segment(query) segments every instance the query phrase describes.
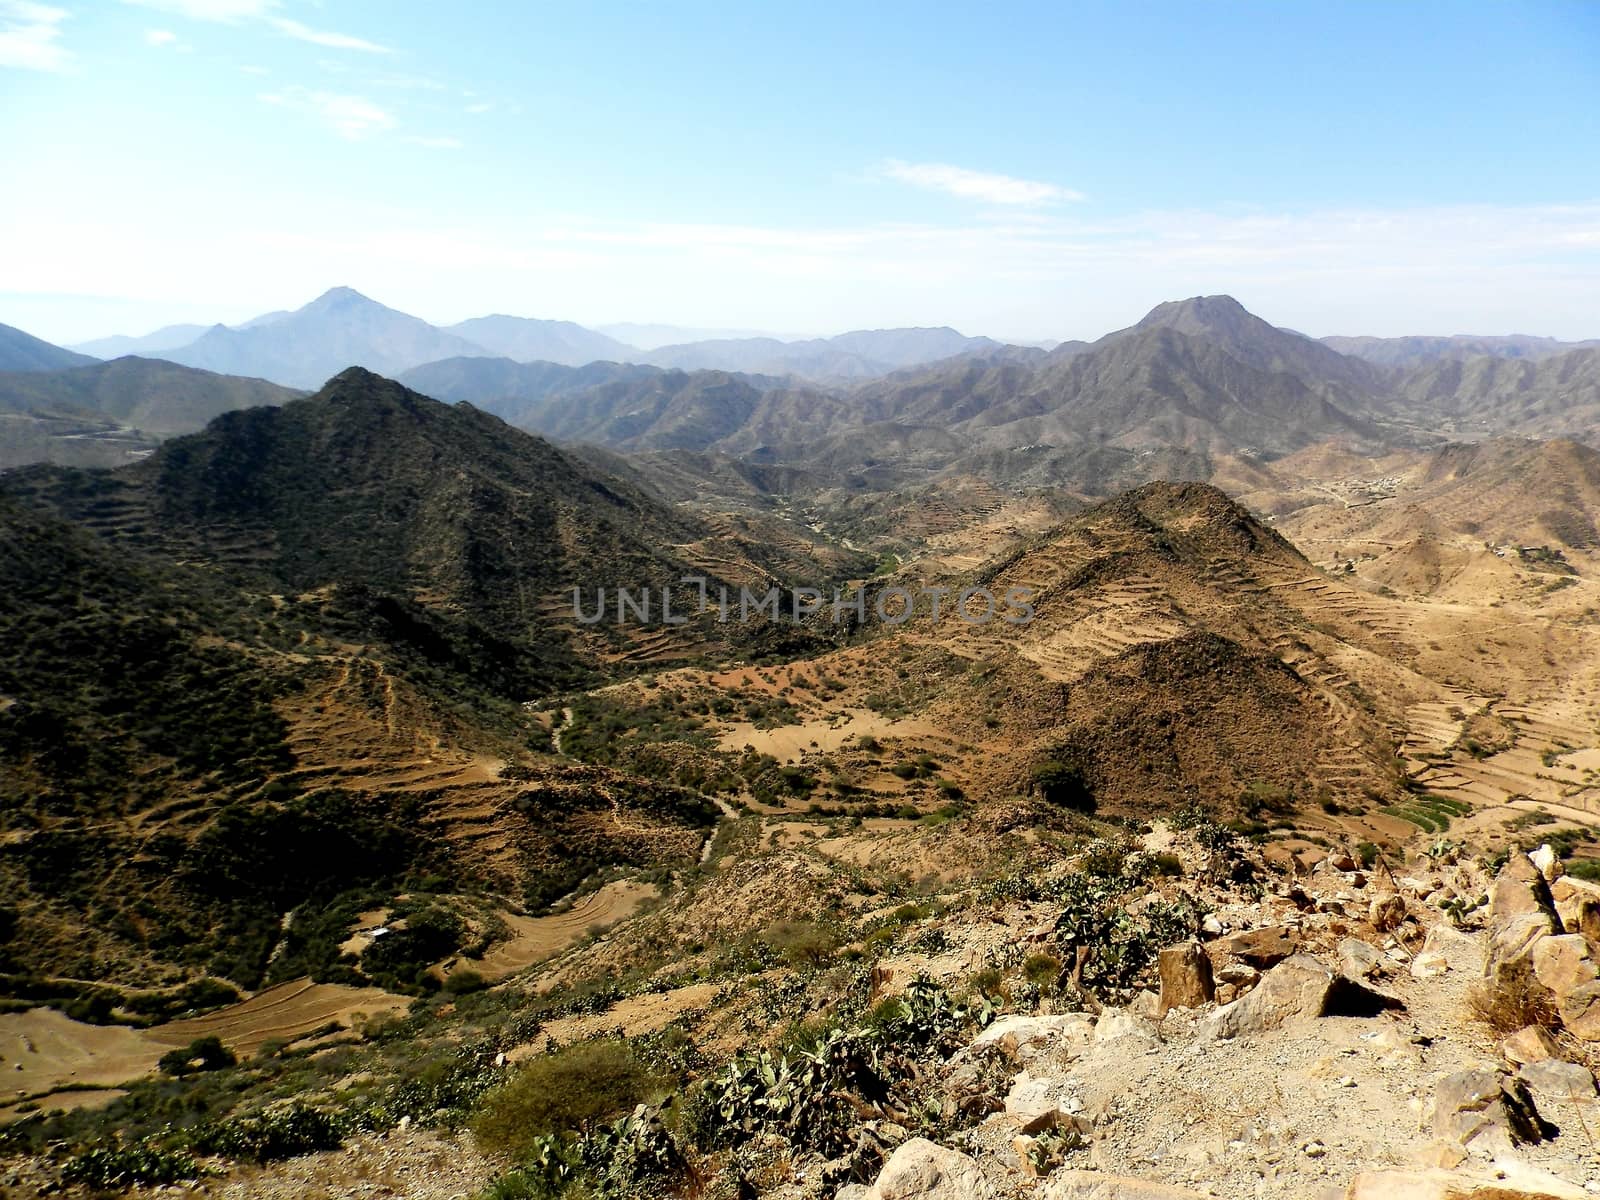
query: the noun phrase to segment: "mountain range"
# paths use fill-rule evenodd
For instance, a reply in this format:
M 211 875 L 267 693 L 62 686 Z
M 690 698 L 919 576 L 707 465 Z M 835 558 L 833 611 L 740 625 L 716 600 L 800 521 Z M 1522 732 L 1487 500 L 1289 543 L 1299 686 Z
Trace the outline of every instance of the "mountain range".
M 347 366 L 356 365 L 391 375 L 430 362 L 458 356 L 487 356 L 579 366 L 600 360 L 685 369 L 712 369 L 835 380 L 865 379 L 908 365 L 964 353 L 996 350 L 1002 344 L 987 338 L 968 338 L 948 328 L 857 331 L 833 337 L 788 341 L 761 336 L 659 341 L 694 332 L 667 326 L 634 326 L 651 345 L 643 349 L 574 323 L 497 314 L 438 327 L 373 301 L 348 287 L 336 287 L 294 312 L 272 312 L 235 326 L 173 325 L 140 337 L 113 336 L 79 344 L 78 351 L 106 358 L 138 353 L 223 373 L 262 377 L 290 387 L 315 387 Z
M 1600 349 L 1525 339 L 1403 339 L 1387 351 L 1363 340 L 1364 357 L 1271 324 L 1224 295 L 1162 303 L 1135 324 L 1091 342 L 1064 342 L 1051 349 L 1009 346 L 943 329 L 866 331 L 796 342 L 750 337 L 664 347 L 630 357 L 624 344 L 573 324 L 495 315 L 440 329 L 340 287 L 299 310 L 233 328 L 213 327 L 191 344 L 165 352 L 166 367 L 132 357 L 88 369 L 80 357 L 17 333 L 9 341 L 25 374 L 0 374 L 0 408 L 16 415 L 2 433 L 13 446 L 2 461 L 104 462 L 103 450 L 41 421 L 37 414 L 88 418 L 154 438 L 195 431 L 218 412 L 288 399 L 261 379 L 288 379 L 309 390 L 353 363 L 365 363 L 449 404 L 467 402 L 531 433 L 628 453 L 712 455 L 786 473 L 772 477 L 860 491 L 920 484 L 947 474 L 974 475 L 1005 486 L 1066 486 L 1096 496 L 1159 477 L 1206 479 L 1335 440 L 1363 452 L 1498 435 L 1600 437 Z

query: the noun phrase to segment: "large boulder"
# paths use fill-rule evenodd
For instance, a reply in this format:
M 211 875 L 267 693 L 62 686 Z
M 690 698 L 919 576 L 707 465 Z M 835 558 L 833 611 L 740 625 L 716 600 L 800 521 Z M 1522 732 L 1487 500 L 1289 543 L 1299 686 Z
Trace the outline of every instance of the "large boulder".
M 1215 995 L 1215 986 L 1210 958 L 1198 942 L 1188 942 L 1162 949 L 1158 957 L 1158 969 L 1160 982 L 1160 1012 L 1164 1014 L 1174 1008 L 1198 1008 L 1212 1001 Z
M 1095 1018 L 1086 1012 L 1044 1016 L 1012 1015 L 998 1018 L 971 1043 L 972 1052 L 979 1054 L 999 1054 L 1023 1064 L 1044 1053 L 1063 1053 L 1070 1055 L 1081 1053 L 1093 1040 L 1096 1024 Z
M 1591 1042 L 1600 1041 L 1600 981 L 1585 983 L 1573 989 L 1560 999 L 1558 1010 L 1563 1027 L 1570 1033 L 1581 1040 Z
M 1344 976 L 1337 976 L 1311 955 L 1300 954 L 1289 958 L 1266 973 L 1259 984 L 1244 997 L 1214 1012 L 1200 1025 L 1201 1037 L 1224 1039 L 1255 1035 L 1281 1026 L 1293 1020 L 1337 1015 L 1373 1016 L 1387 1008 L 1400 1007 L 1399 1002 Z
M 1547 918 L 1550 932 L 1561 932 L 1549 884 L 1527 855 L 1513 851 L 1506 864 L 1497 875 L 1491 890 L 1488 920 L 1491 929 L 1497 929 L 1516 917 L 1537 914 Z
M 1095 1171 L 1063 1170 L 1051 1176 L 1048 1183 L 1034 1194 L 1042 1200 L 1204 1200 L 1204 1194 L 1190 1190 L 1128 1177 L 1110 1175 Z
M 1540 1142 L 1548 1132 L 1525 1085 L 1495 1070 L 1466 1070 L 1444 1077 L 1438 1082 L 1434 1105 L 1434 1133 L 1442 1139 L 1459 1144 L 1472 1151 L 1494 1157 L 1509 1154 L 1514 1146 Z
M 866 1194 L 866 1200 L 998 1200 L 998 1193 L 971 1157 L 919 1137 L 906 1142 L 895 1150 L 875 1182 Z
M 1596 963 L 1588 941 L 1580 934 L 1561 934 L 1541 938 L 1532 946 L 1530 958 L 1534 975 L 1540 983 L 1553 992 L 1559 1001 L 1582 985 L 1591 983 L 1600 978 L 1600 966 Z

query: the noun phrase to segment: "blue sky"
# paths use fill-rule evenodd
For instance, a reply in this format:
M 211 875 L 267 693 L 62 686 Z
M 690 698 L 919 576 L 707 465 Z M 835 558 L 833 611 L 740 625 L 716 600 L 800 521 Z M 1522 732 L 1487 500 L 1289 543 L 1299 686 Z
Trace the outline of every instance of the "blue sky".
M 1600 337 L 1600 6 L 1583 4 L 915 4 L 831 5 L 436 3 L 380 0 L 0 0 L 0 320 L 62 342 L 182 321 L 240 320 L 344 284 L 441 324 L 496 310 L 599 324 L 625 320 L 822 333 L 872 326 L 937 323 L 1008 338 L 1089 337 L 1130 322 L 1163 298 L 1228 291 L 1271 320 L 1315 333 L 1514 332 Z

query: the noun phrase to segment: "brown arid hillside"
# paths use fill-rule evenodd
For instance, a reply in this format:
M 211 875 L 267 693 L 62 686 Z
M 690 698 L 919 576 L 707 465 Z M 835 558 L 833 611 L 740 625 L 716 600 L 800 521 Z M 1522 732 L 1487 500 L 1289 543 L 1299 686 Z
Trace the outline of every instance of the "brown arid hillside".
M 1278 492 L 1279 482 L 1290 472 L 1280 469 L 1262 486 L 1243 497 L 1280 515 L 1278 525 L 1315 558 L 1336 571 L 1352 560 L 1360 576 L 1397 592 L 1491 600 L 1529 571 L 1557 575 L 1570 573 L 1564 557 L 1578 563 L 1600 543 L 1593 521 L 1600 495 L 1600 455 L 1586 445 L 1565 438 L 1548 441 L 1502 438 L 1448 445 L 1431 452 L 1366 460 L 1354 455 L 1323 460 L 1325 485 Z
M 309 400 L 231 415 L 114 474 L 35 470 L 5 479 L 0 548 L 11 589 L 0 601 L 0 771 L 9 798 L 0 832 L 0 1067 L 20 1080 L 0 1113 L 0 1185 L 75 1194 L 178 1182 L 207 1195 L 604 1196 L 882 1200 L 904 1197 L 1567 1197 L 1599 1183 L 1591 1148 L 1600 938 L 1600 610 L 1593 589 L 1591 452 L 1579 444 L 1508 441 L 1381 452 L 1349 436 L 1276 457 L 1216 442 L 1205 459 L 1242 490 L 1166 480 L 1097 500 L 1091 488 L 1009 488 L 980 473 L 888 492 L 698 451 L 567 453 L 468 406 L 448 407 L 359 371 Z M 864 588 L 866 611 L 899 587 L 917 595 L 903 623 L 844 616 L 579 626 L 561 604 L 566 580 L 658 586 L 689 572 L 732 587 Z M 1030 620 L 961 621 L 963 590 L 1024 596 Z M 1287 356 L 1243 365 L 1292 377 L 1305 365 Z

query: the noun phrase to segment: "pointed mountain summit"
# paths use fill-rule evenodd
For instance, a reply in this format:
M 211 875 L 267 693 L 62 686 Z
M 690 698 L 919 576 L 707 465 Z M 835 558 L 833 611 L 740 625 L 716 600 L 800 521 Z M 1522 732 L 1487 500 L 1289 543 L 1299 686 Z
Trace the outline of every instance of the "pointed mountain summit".
M 1263 371 L 1293 375 L 1315 393 L 1356 415 L 1368 410 L 1374 396 L 1386 394 L 1391 388 L 1383 372 L 1368 362 L 1344 355 L 1313 339 L 1273 325 L 1249 312 L 1240 302 L 1228 295 L 1211 295 L 1160 303 L 1133 327 L 1104 337 L 1097 345 L 1159 330 L 1171 331 L 1218 346 L 1241 363 Z
M 236 329 L 218 325 L 191 344 L 164 355 L 174 362 L 227 374 L 256 376 L 289 386 L 312 388 L 351 365 L 392 375 L 420 363 L 458 356 L 485 355 L 482 346 L 441 330 L 416 317 L 391 309 L 348 287 L 335 287 L 296 311 L 270 321 Z
M 472 406 L 447 406 L 361 368 L 348 368 L 308 399 L 223 413 L 200 433 L 171 440 L 147 459 L 87 489 L 78 473 L 47 473 L 6 479 L 13 488 L 98 531 L 95 513 L 120 512 L 112 535 L 173 560 L 204 561 L 239 579 L 299 593 L 327 586 L 355 586 L 458 615 L 477 627 L 521 642 L 552 639 L 543 604 L 571 589 L 672 581 L 690 569 L 670 549 L 704 534 L 694 520 Z

